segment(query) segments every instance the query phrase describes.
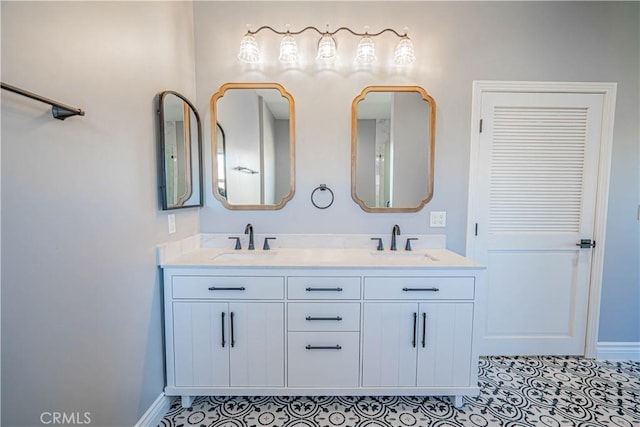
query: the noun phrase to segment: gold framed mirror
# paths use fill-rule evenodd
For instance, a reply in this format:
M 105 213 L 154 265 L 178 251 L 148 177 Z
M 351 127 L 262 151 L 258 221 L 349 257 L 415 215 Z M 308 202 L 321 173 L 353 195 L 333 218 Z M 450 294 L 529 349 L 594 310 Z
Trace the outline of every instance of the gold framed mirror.
M 213 195 L 227 208 L 233 210 L 273 210 L 282 209 L 295 193 L 295 119 L 294 98 L 278 83 L 225 83 L 210 99 L 211 116 L 213 168 Z
M 434 99 L 422 88 L 417 86 L 368 86 L 352 102 L 351 179 L 351 192 L 353 200 L 366 212 L 418 212 L 433 196 L 436 107 Z

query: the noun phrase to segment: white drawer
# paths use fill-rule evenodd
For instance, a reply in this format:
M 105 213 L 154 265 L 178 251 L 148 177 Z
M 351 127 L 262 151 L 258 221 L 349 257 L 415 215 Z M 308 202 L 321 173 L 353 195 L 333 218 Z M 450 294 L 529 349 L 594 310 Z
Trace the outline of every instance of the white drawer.
M 360 277 L 312 277 L 314 276 L 300 277 L 288 277 L 287 294 L 289 299 L 303 299 L 307 300 L 328 299 L 360 299 Z
M 400 299 L 423 300 L 462 299 L 474 299 L 474 277 L 366 277 L 364 280 L 364 299 Z
M 359 331 L 360 327 L 360 303 L 349 303 L 306 302 L 302 303 L 288 303 L 288 331 Z
M 359 332 L 288 332 L 288 387 L 357 387 L 359 382 Z
M 284 278 L 279 276 L 172 276 L 172 295 L 174 299 L 280 299 L 284 298 Z

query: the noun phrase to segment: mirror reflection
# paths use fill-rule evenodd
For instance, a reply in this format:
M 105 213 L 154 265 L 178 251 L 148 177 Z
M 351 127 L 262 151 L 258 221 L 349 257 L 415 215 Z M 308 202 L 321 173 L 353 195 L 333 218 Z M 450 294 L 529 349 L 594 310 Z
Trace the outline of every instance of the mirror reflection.
M 221 197 L 226 198 L 226 173 L 225 142 L 225 134 L 223 129 L 218 122 L 216 128 L 216 138 L 217 144 L 216 157 L 217 161 L 218 181 L 218 185 L 217 190 Z
M 366 212 L 417 212 L 432 198 L 435 130 L 435 102 L 422 88 L 414 86 L 373 86 L 365 88 L 359 96 L 354 99 L 352 106 L 352 198 Z
M 198 206 L 202 206 L 202 189 L 201 140 L 200 119 L 195 109 L 189 101 L 181 95 L 172 91 L 164 91 L 159 96 L 159 125 L 160 157 L 159 161 L 160 171 L 160 187 L 162 206 L 164 210 Z
M 294 107 L 293 98 L 281 85 L 273 83 L 231 83 L 223 85 L 211 100 L 211 114 L 214 132 L 212 134 L 213 153 L 215 153 L 213 180 L 214 195 L 229 209 L 257 210 L 262 209 L 281 209 L 294 195 Z

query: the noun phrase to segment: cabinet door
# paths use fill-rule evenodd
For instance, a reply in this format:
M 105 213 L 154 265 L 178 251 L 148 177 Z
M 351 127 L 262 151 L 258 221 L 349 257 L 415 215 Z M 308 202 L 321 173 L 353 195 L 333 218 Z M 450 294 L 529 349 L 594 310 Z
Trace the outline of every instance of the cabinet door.
M 471 356 L 473 305 L 469 303 L 420 303 L 417 374 L 417 386 L 421 387 L 434 386 L 469 386 L 471 369 Z M 473 369 L 478 369 L 474 364 Z
M 175 385 L 199 387 L 229 386 L 229 340 L 228 333 L 223 331 L 228 326 L 227 303 L 174 302 L 173 307 L 173 342 Z
M 363 378 L 362 385 L 366 387 L 393 386 L 406 386 L 411 387 L 416 385 L 416 362 L 418 322 L 418 303 L 364 303 L 363 352 L 362 356 L 363 370 Z
M 284 303 L 252 303 L 234 302 L 229 304 L 229 325 L 231 345 L 230 352 L 230 384 L 234 387 L 267 387 L 284 386 Z

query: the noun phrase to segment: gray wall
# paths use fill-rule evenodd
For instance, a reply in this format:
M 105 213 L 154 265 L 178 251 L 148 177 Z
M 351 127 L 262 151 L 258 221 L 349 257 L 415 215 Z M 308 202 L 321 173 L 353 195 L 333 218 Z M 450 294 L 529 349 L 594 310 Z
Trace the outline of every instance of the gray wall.
M 637 216 L 639 197 L 638 106 L 639 86 L 639 2 L 374 2 L 366 4 L 353 2 L 196 2 L 195 12 L 198 106 L 203 116 L 209 116 L 208 100 L 223 83 L 233 81 L 277 81 L 296 98 L 296 195 L 283 210 L 274 212 L 229 212 L 207 192 L 207 206 L 201 211 L 201 231 L 238 233 L 250 221 L 258 232 L 376 233 L 387 236 L 395 222 L 407 233 L 446 232 L 449 249 L 463 253 L 465 249 L 472 80 L 599 81 L 618 83 L 601 320 L 600 341 L 640 341 L 640 231 Z M 437 105 L 435 187 L 434 199 L 420 212 L 407 214 L 368 214 L 361 210 L 350 198 L 350 111 L 352 99 L 367 85 L 420 85 L 435 99 Z M 267 32 L 258 34 L 258 42 L 269 58 L 257 69 L 239 63 L 235 55 L 246 26 L 270 25 L 280 29 L 291 23 L 294 30 L 311 24 L 322 28 L 329 22 L 333 28 L 345 25 L 357 30 L 369 25 L 372 31 L 388 27 L 399 29 L 407 27 L 416 49 L 417 62 L 407 71 L 396 71 L 382 60 L 391 57 L 396 38 L 383 36 L 376 39 L 379 62 L 374 70 L 352 72 L 351 62 L 357 39 L 341 33 L 338 37 L 339 54 L 344 56 L 334 69 L 324 70 L 313 66 L 317 35 L 299 36 L 299 50 L 305 54 L 306 67 L 283 69 L 277 62 L 279 37 Z M 309 193 L 322 182 L 335 191 L 335 204 L 328 210 L 317 210 L 309 202 Z M 428 226 L 429 211 L 447 211 L 447 228 L 431 230 Z
M 154 250 L 157 243 L 198 233 L 198 210 L 189 208 L 176 214 L 178 234 L 167 236 L 167 214 L 158 211 L 154 98 L 161 90 L 174 89 L 195 101 L 192 4 L 167 2 L 140 3 L 134 2 L 2 2 L 2 81 L 84 109 L 87 116 L 55 121 L 46 105 L 2 90 L 2 426 L 39 426 L 42 411 L 90 412 L 91 426 L 132 426 L 161 393 L 164 387 L 160 288 Z

